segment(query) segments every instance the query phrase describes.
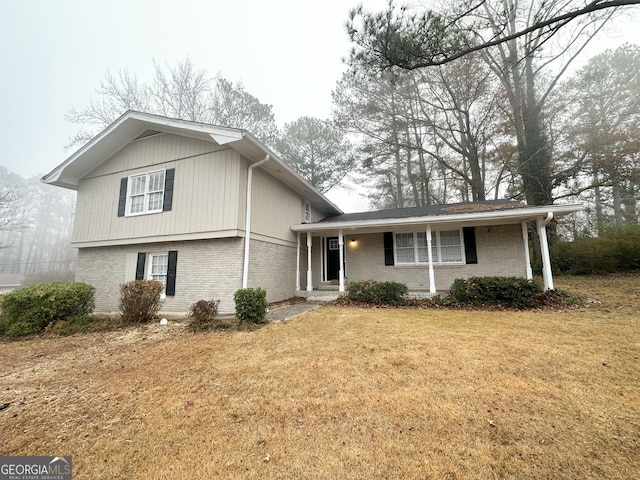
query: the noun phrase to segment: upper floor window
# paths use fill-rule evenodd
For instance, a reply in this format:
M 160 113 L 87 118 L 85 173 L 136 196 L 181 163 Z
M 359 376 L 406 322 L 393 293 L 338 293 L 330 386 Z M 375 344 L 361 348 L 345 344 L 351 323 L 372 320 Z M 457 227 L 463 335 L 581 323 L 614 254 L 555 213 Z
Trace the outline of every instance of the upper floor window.
M 129 177 L 127 193 L 127 215 L 133 215 L 160 212 L 163 210 L 163 204 L 165 181 L 165 170 L 162 170 Z
M 173 191 L 175 175 L 175 168 L 171 168 L 164 170 L 160 170 L 121 178 L 117 213 L 118 217 L 133 216 L 151 213 L 171 211 L 173 200 Z
M 400 265 L 409 265 L 424 264 L 428 263 L 428 245 L 426 232 L 417 232 L 395 233 L 395 264 Z M 460 230 L 450 230 L 448 231 L 435 231 L 431 233 L 432 259 L 433 263 L 463 263 L 463 247 L 462 238 Z

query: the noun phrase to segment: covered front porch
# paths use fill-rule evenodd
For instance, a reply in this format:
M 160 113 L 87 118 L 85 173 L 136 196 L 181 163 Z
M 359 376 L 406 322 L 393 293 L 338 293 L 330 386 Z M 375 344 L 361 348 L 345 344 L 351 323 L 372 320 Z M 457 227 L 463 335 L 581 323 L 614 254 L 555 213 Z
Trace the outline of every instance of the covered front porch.
M 380 219 L 375 216 L 382 212 L 368 212 L 364 214 L 346 214 L 319 222 L 296 225 L 291 228 L 297 235 L 296 290 L 301 296 L 313 297 L 338 295 L 346 291 L 349 281 L 375 280 L 405 282 L 413 296 L 431 296 L 447 292 L 455 279 L 476 276 L 515 276 L 533 279 L 531 266 L 529 224 L 534 222 L 542 258 L 544 289 L 554 290 L 546 228 L 556 213 L 565 214 L 577 210 L 576 206 L 527 207 L 511 202 L 509 209 L 474 212 L 457 212 L 446 215 L 402 216 Z

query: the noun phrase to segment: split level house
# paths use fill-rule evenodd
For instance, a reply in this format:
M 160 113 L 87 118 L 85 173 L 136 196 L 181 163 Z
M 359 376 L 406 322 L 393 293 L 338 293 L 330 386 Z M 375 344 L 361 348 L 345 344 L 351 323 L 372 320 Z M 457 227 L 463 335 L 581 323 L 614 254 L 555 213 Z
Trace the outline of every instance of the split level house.
M 282 159 L 247 131 L 129 111 L 44 177 L 46 183 L 78 191 L 72 245 L 79 249 L 76 279 L 96 287 L 96 311 L 118 311 L 120 284 L 137 279 L 156 279 L 164 284 L 163 307 L 164 312 L 185 312 L 197 299 L 220 299 L 220 312 L 234 311 L 233 293 L 248 286 L 265 288 L 269 302 L 300 295 L 311 295 L 323 286 L 343 292 L 349 281 L 372 280 L 404 282 L 417 295 L 447 291 L 455 278 L 495 275 L 532 277 L 529 254 L 528 222 L 535 222 L 539 233 L 545 288 L 554 289 L 544 227 L 553 218 L 580 210 L 580 205 L 529 206 L 508 200 L 431 206 L 353 213 L 345 213 L 287 166 Z

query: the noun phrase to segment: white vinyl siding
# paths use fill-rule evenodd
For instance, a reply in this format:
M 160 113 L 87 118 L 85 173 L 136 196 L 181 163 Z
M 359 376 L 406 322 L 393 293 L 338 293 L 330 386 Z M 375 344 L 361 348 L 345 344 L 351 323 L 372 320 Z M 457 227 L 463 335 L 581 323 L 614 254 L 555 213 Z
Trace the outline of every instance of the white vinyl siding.
M 428 247 L 426 233 L 425 231 L 418 232 L 396 233 L 394 236 L 394 243 L 395 265 L 413 265 L 428 264 Z M 432 248 L 432 259 L 434 264 L 459 264 L 463 262 L 463 250 L 462 235 L 460 230 L 449 230 L 447 231 L 434 231 L 431 238 Z
M 133 142 L 117 153 L 79 183 L 73 239 L 74 246 L 91 246 L 95 243 L 145 243 L 178 236 L 184 239 L 193 236 L 209 238 L 235 236 L 243 226 L 246 179 L 246 168 L 237 152 L 231 148 L 217 146 L 212 142 L 166 134 L 149 137 Z M 130 215 L 127 203 L 129 197 L 125 196 L 124 217 L 119 217 L 114 213 L 121 179 L 143 174 L 172 168 L 179 172 L 174 179 L 172 210 L 159 213 Z M 289 204 L 279 199 L 265 206 L 265 212 L 255 211 L 256 224 L 263 222 L 270 228 L 275 229 L 273 216 L 287 209 Z M 288 234 L 294 238 L 289 226 L 299 223 L 301 214 L 300 195 L 296 193 L 295 216 L 287 224 Z M 263 221 L 259 218 L 259 214 L 271 216 Z
M 126 215 L 137 215 L 161 212 L 163 207 L 163 203 L 165 176 L 165 170 L 146 173 L 129 177 L 127 192 L 127 200 Z

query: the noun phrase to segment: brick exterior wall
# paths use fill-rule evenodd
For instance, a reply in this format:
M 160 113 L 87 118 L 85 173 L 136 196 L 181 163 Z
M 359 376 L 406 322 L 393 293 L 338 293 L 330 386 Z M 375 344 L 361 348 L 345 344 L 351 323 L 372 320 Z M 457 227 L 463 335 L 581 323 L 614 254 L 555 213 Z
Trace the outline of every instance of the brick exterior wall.
M 261 287 L 267 291 L 267 301 L 271 302 L 286 299 L 294 296 L 296 291 L 296 247 L 261 241 L 251 239 L 248 287 L 254 288 Z
M 106 247 L 82 248 L 79 251 L 76 279 L 96 286 L 96 312 L 108 312 L 119 311 L 119 285 L 135 279 L 135 264 L 138 252 L 160 253 L 172 250 L 178 251 L 176 282 L 176 294 L 166 298 L 161 310 L 169 312 L 187 312 L 191 304 L 200 299 L 221 299 L 220 308 L 221 313 L 234 311 L 233 293 L 242 285 L 242 267 L 244 242 L 243 238 L 228 238 L 197 241 L 175 242 Z
M 524 257 L 524 248 L 520 224 L 514 225 L 500 225 L 475 227 L 478 264 L 462 265 L 434 265 L 435 283 L 438 291 L 448 290 L 455 278 L 467 278 L 473 276 L 526 276 Z M 383 281 L 394 281 L 406 283 L 410 290 L 429 290 L 428 266 L 384 266 L 383 233 L 362 234 L 348 234 L 345 241 L 346 275 L 349 281 L 356 281 L 372 279 Z M 317 287 L 320 276 L 320 258 L 318 237 L 314 237 L 313 249 L 314 287 Z M 357 242 L 350 242 L 353 238 Z
M 220 313 L 232 313 L 234 309 L 233 293 L 242 286 L 244 238 L 233 238 L 120 246 L 83 248 L 79 250 L 76 280 L 96 286 L 96 312 L 112 312 L 118 310 L 120 284 L 134 279 L 138 252 L 159 253 L 176 250 L 178 254 L 175 296 L 166 298 L 161 311 L 186 313 L 191 304 L 200 299 L 220 299 Z M 521 225 L 476 226 L 476 238 L 478 265 L 434 265 L 436 287 L 438 291 L 448 290 L 455 278 L 501 275 L 522 277 L 526 275 Z M 405 282 L 411 290 L 429 290 L 428 266 L 384 266 L 383 233 L 370 234 L 348 234 L 345 241 L 346 275 L 348 281 L 372 280 Z M 265 288 L 269 302 L 285 299 L 295 295 L 296 265 L 296 247 L 252 239 L 251 244 L 251 261 L 249 267 L 249 286 Z M 321 273 L 321 237 L 313 237 L 312 262 L 314 288 L 319 286 Z M 300 269 L 301 289 L 306 289 L 306 240 L 303 235 L 300 256 Z
M 79 250 L 77 273 L 77 281 L 89 283 L 96 288 L 96 312 L 113 312 L 119 310 L 119 285 L 135 279 L 135 266 L 138 252 L 162 253 L 175 249 L 178 253 L 175 296 L 168 296 L 164 302 L 161 311 L 172 312 L 187 312 L 192 303 L 201 299 L 220 299 L 220 313 L 233 313 L 235 309 L 233 293 L 242 286 L 242 276 L 244 252 L 244 238 L 235 238 L 105 247 L 83 248 Z M 249 268 L 249 287 L 261 287 L 267 290 L 267 301 L 276 301 L 295 296 L 295 280 L 296 248 L 262 241 L 251 240 L 251 260 Z

